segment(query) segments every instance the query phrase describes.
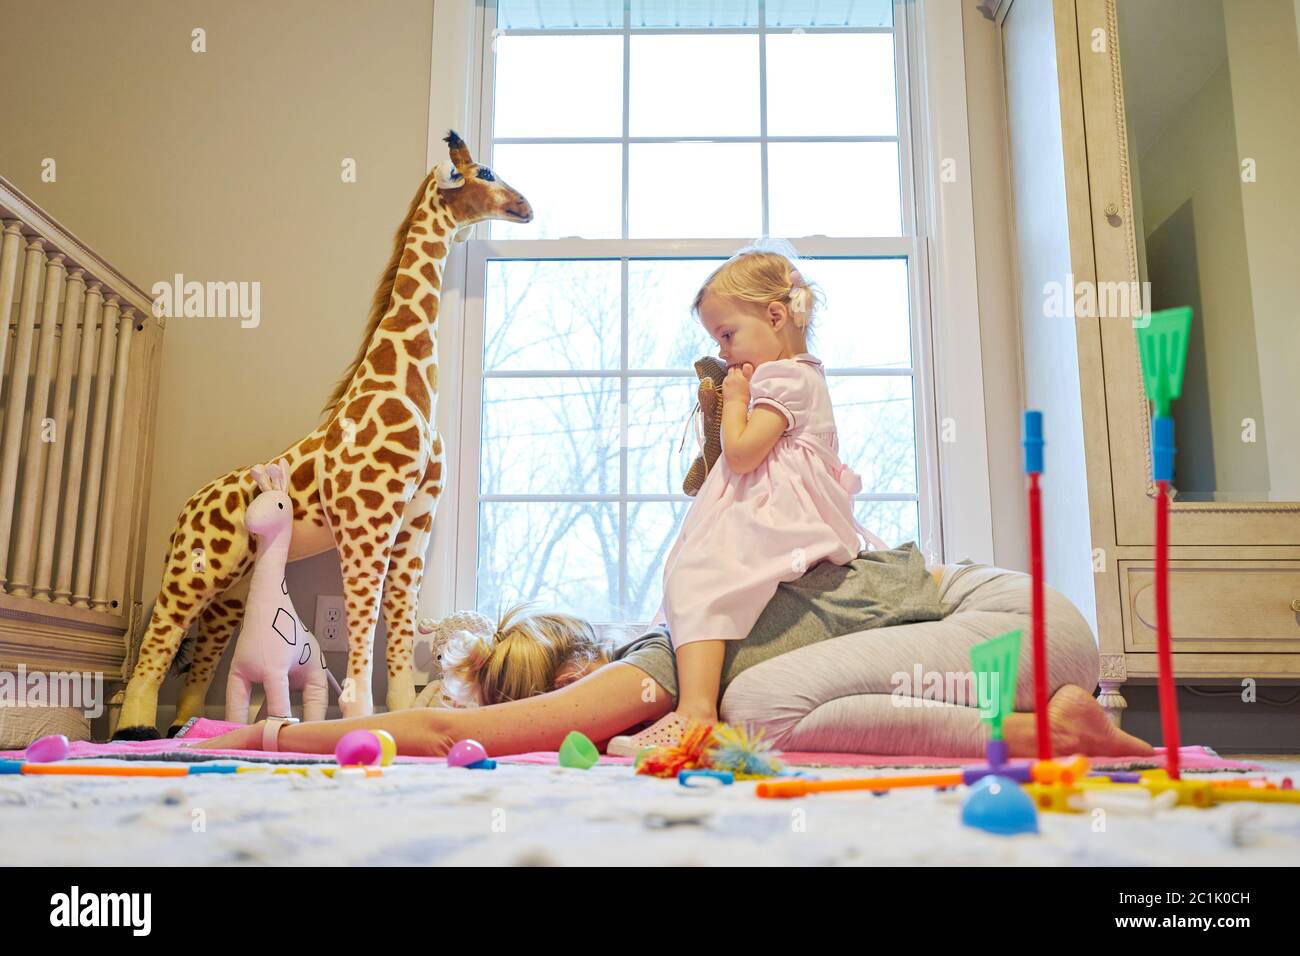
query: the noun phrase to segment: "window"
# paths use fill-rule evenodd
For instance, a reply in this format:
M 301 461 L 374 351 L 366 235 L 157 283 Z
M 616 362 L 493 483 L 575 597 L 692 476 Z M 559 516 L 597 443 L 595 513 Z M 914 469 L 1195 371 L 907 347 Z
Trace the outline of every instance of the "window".
M 892 545 L 934 534 L 933 457 L 925 371 L 929 359 L 923 247 L 917 236 L 911 172 L 904 5 L 882 1 L 740 0 L 703 4 L 647 0 L 500 0 L 483 5 L 480 112 L 474 155 L 529 198 L 536 214 L 532 224 L 484 223 L 467 245 L 455 598 L 490 615 L 516 600 L 533 600 L 602 622 L 649 622 L 659 603 L 663 561 L 691 500 L 681 493 L 681 481 L 697 450 L 689 416 L 695 402 L 693 360 L 715 350 L 687 309 L 702 281 L 722 261 L 760 234 L 789 237 L 828 297 L 809 346 L 826 364 L 844 459 L 864 477 L 855 508 L 861 522 Z

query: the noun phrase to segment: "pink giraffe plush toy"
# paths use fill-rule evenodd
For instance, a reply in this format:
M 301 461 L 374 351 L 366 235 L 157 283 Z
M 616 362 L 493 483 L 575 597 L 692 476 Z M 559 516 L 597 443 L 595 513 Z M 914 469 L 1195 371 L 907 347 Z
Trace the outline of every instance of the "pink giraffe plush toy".
M 243 724 L 248 718 L 251 684 L 260 683 L 265 690 L 267 715 L 291 717 L 290 690 L 302 690 L 303 720 L 323 720 L 328 703 L 328 683 L 338 694 L 339 686 L 329 671 L 317 641 L 302 623 L 288 594 L 285 569 L 292 531 L 293 503 L 287 491 L 288 465 L 283 459 L 264 468 L 256 465 L 251 472 L 261 492 L 245 510 L 245 523 L 249 532 L 257 536 L 257 547 L 244 618 L 233 657 L 226 690 L 226 720 Z

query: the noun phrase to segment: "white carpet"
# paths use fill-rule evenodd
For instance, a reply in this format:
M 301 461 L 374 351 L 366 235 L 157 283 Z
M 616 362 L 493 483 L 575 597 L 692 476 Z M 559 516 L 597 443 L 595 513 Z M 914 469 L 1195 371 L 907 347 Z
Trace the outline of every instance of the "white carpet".
M 805 865 L 986 864 L 1059 865 L 1293 865 L 1300 856 L 1300 805 L 1236 804 L 1201 810 L 1179 807 L 1148 818 L 1108 814 L 1102 830 L 1086 815 L 1040 814 L 1041 834 L 998 838 L 960 824 L 960 791 L 900 790 L 880 798 L 864 792 L 821 794 L 792 801 L 757 799 L 752 781 L 699 794 L 670 781 L 635 776 L 627 766 L 582 771 L 535 765 L 502 765 L 492 772 L 405 765 L 384 778 L 345 781 L 272 774 L 208 775 L 174 779 L 0 777 L 0 863 L 11 865 L 536 865 L 563 864 Z M 700 822 L 655 826 L 663 816 L 694 815 Z M 816 770 L 823 778 L 861 776 L 863 770 Z M 1294 773 L 1296 765 L 1264 761 L 1271 770 Z

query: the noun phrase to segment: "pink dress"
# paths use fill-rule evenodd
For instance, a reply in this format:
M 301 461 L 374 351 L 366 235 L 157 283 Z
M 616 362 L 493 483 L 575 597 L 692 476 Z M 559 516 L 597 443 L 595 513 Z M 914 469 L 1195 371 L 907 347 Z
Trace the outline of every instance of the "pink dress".
M 721 455 L 694 500 L 666 560 L 663 599 L 656 621 L 667 623 L 674 647 L 700 640 L 741 640 L 748 634 L 780 582 L 794 580 L 822 559 L 844 566 L 861 551 L 860 532 L 874 548 L 887 549 L 885 543 L 860 526 L 853 515 L 851 495 L 862 487 L 857 475 L 840 462 L 832 405 L 821 361 L 806 353 L 760 365 L 752 375 L 750 409 L 765 404 L 784 416 L 788 427 L 759 466 L 747 474 L 735 474 Z

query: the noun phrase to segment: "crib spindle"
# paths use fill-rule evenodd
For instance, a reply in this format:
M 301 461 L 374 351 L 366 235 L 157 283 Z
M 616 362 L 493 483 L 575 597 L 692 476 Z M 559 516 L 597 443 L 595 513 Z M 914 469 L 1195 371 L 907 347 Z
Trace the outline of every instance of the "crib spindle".
M 105 298 L 96 375 L 93 419 L 83 498 L 83 506 L 73 599 L 73 606 L 89 608 L 90 602 L 96 532 L 100 509 L 100 498 L 112 371 L 120 302 L 117 296 L 111 294 Z
M 21 223 L 16 220 L 3 220 L 3 239 L 0 243 L 0 329 L 4 334 L 0 336 L 0 370 L 4 370 L 8 341 L 8 328 L 16 285 L 17 267 L 20 257 L 19 250 L 22 242 Z
M 91 605 L 92 609 L 103 610 L 109 608 L 112 602 L 109 592 L 109 574 L 112 567 L 112 547 L 117 504 L 116 498 L 121 459 L 124 417 L 127 395 L 130 355 L 136 314 L 131 307 L 122 310 L 118 328 L 116 366 L 114 371 L 112 407 L 107 460 L 102 498 L 100 527 L 96 552 Z
M 55 546 L 59 524 L 62 482 L 71 432 L 71 394 L 74 371 L 77 363 L 78 319 L 84 307 L 84 271 L 75 268 L 68 274 L 58 350 L 59 355 L 54 398 L 50 416 L 54 424 L 54 438 L 47 463 L 36 565 L 34 596 L 43 600 L 51 600 Z
M 90 402 L 94 379 L 94 366 L 97 353 L 97 335 L 103 303 L 102 288 L 98 282 L 91 282 L 86 291 L 76 383 L 74 407 L 70 424 L 70 443 L 67 470 L 68 475 L 62 526 L 60 531 L 53 603 L 71 605 L 78 522 L 81 508 L 81 491 L 86 446 L 90 430 Z
M 30 370 L 37 307 L 45 257 L 43 240 L 34 239 L 28 242 L 25 260 L 13 364 L 10 374 L 11 389 L 5 411 L 3 441 L 3 448 L 0 452 L 0 587 L 7 592 L 10 572 L 9 554 L 15 507 L 18 463 L 22 444 L 22 427 L 27 404 L 27 383 Z
M 66 270 L 63 254 L 54 254 L 46 258 L 45 276 L 33 387 L 30 402 L 30 417 L 23 456 L 21 495 L 15 518 L 17 527 L 14 543 L 14 557 L 9 592 L 15 596 L 28 597 L 32 595 L 37 517 L 40 510 L 45 468 L 49 453 L 46 418 L 54 366 L 59 309 Z

